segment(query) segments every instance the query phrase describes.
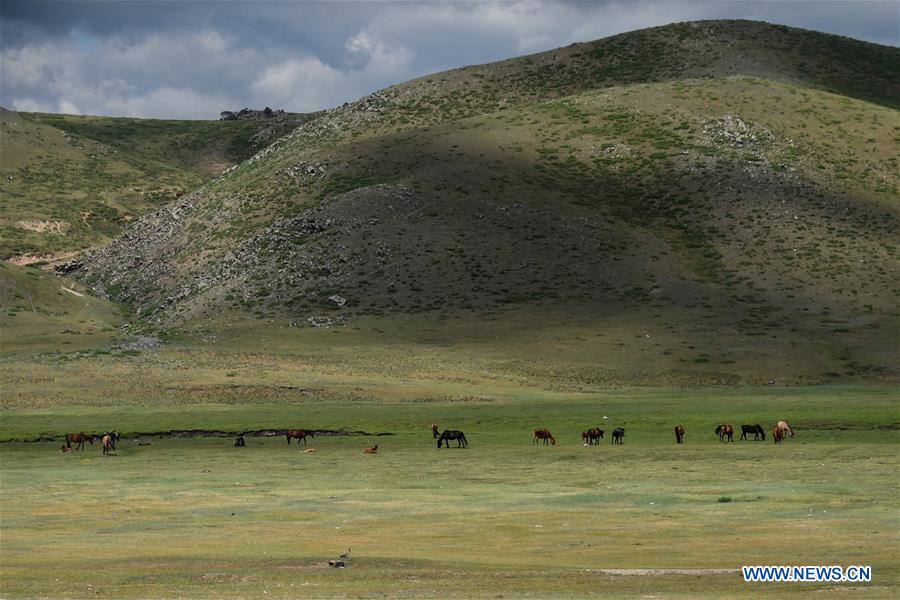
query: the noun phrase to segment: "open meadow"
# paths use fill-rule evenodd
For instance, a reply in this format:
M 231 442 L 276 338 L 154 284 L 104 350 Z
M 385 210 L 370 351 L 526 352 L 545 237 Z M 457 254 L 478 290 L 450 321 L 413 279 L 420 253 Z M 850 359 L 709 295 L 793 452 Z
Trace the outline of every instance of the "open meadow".
M 58 371 L 76 397 L 67 408 L 53 393 L 55 383 L 45 379 L 46 405 L 26 400 L 31 383 L 4 384 L 21 404 L 3 407 L 0 440 L 116 428 L 125 434 L 115 456 L 103 457 L 98 443 L 81 452 L 60 453 L 60 442 L 1 443 L 3 597 L 233 597 L 731 597 L 744 591 L 798 598 L 818 589 L 836 597 L 896 598 L 900 581 L 898 538 L 898 403 L 893 386 L 845 386 L 710 388 L 632 388 L 574 393 L 502 382 L 474 384 L 434 377 L 426 384 L 390 375 L 348 371 L 351 391 L 330 385 L 326 374 L 313 391 L 275 356 L 230 356 L 237 367 L 218 384 L 210 357 L 197 353 L 193 370 L 142 365 L 148 379 L 129 377 L 123 362 L 154 359 L 165 366 L 189 359 L 164 349 L 124 358 L 85 357 L 80 368 Z M 741 565 L 872 565 L 872 583 L 752 584 L 742 582 Z M 322 436 L 308 440 L 315 454 L 287 445 L 284 437 L 248 437 L 246 448 L 233 448 L 231 438 L 133 437 L 138 432 L 196 428 L 234 431 L 289 427 L 389 433 L 381 436 Z M 106 388 L 78 384 L 77 372 L 90 378 L 93 361 L 101 361 L 124 389 L 156 386 L 171 372 L 172 386 L 206 395 L 189 406 L 178 406 L 176 393 L 136 396 L 115 406 L 91 401 L 87 390 Z M 787 417 L 798 432 L 784 443 L 737 441 L 741 423 L 771 424 Z M 430 422 L 466 432 L 470 449 L 437 449 L 429 430 Z M 582 447 L 579 433 L 592 425 L 607 430 L 599 446 Z M 556 446 L 532 445 L 532 429 L 547 426 L 559 441 Z M 735 443 L 720 444 L 712 429 L 722 421 L 736 426 Z M 609 432 L 618 425 L 626 429 L 624 445 L 611 445 Z M 672 427 L 680 422 L 687 430 L 685 445 L 676 446 Z M 326 565 L 350 548 L 351 556 L 343 570 Z M 377 456 L 361 452 L 378 443 Z M 19 362 L 18 373 L 36 373 Z

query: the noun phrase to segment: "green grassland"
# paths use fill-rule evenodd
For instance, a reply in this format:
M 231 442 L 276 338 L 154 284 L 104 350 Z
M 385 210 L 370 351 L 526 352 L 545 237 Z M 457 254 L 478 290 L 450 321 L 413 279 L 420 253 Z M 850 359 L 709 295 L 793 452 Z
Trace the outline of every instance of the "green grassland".
M 82 250 L 116 237 L 129 221 L 196 188 L 220 174 L 225 169 L 243 161 L 282 134 L 310 119 L 310 115 L 287 115 L 275 120 L 207 121 L 179 121 L 26 113 L 21 113 L 0 109 L 0 179 L 2 183 L 2 210 L 0 214 L 0 259 L 19 257 L 32 261 Z M 253 138 L 264 127 L 272 127 L 271 135 Z
M 802 597 L 816 590 L 835 597 L 889 598 L 897 594 L 897 392 L 889 387 L 678 389 L 625 390 L 586 394 L 488 389 L 491 399 L 399 398 L 284 400 L 259 404 L 209 401 L 177 410 L 142 399 L 111 409 L 5 410 L 1 436 L 118 426 L 124 431 L 182 428 L 296 426 L 394 433 L 378 437 L 320 437 L 310 441 L 317 453 L 303 453 L 280 438 L 249 438 L 246 449 L 231 448 L 230 439 L 151 439 L 123 441 L 115 457 L 103 457 L 97 444 L 83 453 L 61 454 L 57 443 L 1 444 L 3 506 L 3 597 L 500 597 L 730 597 L 742 593 Z M 873 583 L 745 584 L 736 569 L 745 564 L 862 564 L 873 566 Z M 718 421 L 770 423 L 787 416 L 799 431 L 781 446 L 766 441 L 719 444 L 712 430 Z M 589 425 L 626 427 L 625 445 L 580 446 L 579 432 Z M 427 427 L 432 420 L 467 432 L 470 449 L 436 449 Z M 559 439 L 556 447 L 532 446 L 532 428 L 549 427 Z M 353 556 L 345 570 L 330 569 L 325 563 L 350 548 Z M 686 425 L 686 444 L 676 447 L 671 431 L 675 422 Z M 378 443 L 379 455 L 362 455 L 362 448 Z

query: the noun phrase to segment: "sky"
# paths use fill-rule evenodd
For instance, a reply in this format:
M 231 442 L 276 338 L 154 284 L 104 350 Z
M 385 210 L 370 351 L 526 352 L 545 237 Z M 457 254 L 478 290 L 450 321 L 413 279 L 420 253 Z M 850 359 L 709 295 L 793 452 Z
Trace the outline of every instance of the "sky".
M 269 106 L 295 112 L 307 112 L 337 106 L 393 84 L 454 67 L 490 62 L 646 27 L 691 20 L 731 18 L 752 19 L 828 32 L 893 46 L 900 44 L 900 0 L 781 0 L 534 2 L 357 2 L 332 0 L 323 2 L 221 2 L 0 0 L 0 105 L 14 110 L 154 118 L 215 119 L 221 111 Z

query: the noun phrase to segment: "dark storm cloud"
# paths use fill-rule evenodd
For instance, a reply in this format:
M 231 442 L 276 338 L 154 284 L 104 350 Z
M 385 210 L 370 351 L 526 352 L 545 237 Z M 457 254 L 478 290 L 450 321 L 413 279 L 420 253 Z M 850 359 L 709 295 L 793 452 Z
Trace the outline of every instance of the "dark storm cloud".
M 214 118 L 221 109 L 269 105 L 303 112 L 333 106 L 385 86 L 438 70 L 526 54 L 630 30 L 678 21 L 715 18 L 748 18 L 820 30 L 893 45 L 898 44 L 898 3 L 890 2 L 503 2 L 402 2 L 84 2 L 0 1 L 0 105 L 18 109 L 153 117 Z

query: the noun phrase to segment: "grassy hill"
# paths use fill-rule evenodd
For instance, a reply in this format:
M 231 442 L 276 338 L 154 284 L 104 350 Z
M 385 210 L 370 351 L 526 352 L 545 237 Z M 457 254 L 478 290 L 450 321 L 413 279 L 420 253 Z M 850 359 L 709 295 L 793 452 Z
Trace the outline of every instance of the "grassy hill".
M 287 328 L 364 322 L 391 336 L 413 314 L 440 331 L 442 322 L 496 323 L 501 331 L 525 318 L 537 330 L 555 331 L 577 320 L 584 339 L 573 339 L 571 347 L 608 365 L 656 371 L 663 365 L 718 374 L 725 381 L 779 377 L 799 381 L 895 376 L 898 200 L 896 79 L 899 50 L 822 34 L 748 22 L 706 22 L 651 29 L 519 59 L 447 72 L 393 87 L 326 113 L 204 188 L 134 223 L 119 241 L 70 265 L 80 278 L 115 299 L 132 304 L 148 326 L 185 331 L 234 327 L 249 317 Z M 333 294 L 348 299 L 343 307 L 332 306 Z M 453 342 L 455 328 L 436 337 Z M 824 62 L 809 63 L 813 47 Z
M 16 258 L 21 263 L 72 254 L 116 237 L 130 220 L 202 185 L 229 167 L 244 160 L 282 134 L 309 119 L 311 115 L 284 115 L 271 119 L 251 119 L 236 121 L 180 121 L 21 113 L 0 109 L 0 190 L 3 200 L 0 210 L 0 259 Z

